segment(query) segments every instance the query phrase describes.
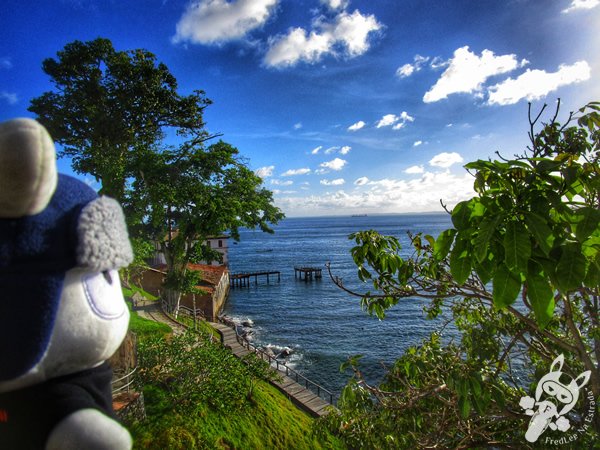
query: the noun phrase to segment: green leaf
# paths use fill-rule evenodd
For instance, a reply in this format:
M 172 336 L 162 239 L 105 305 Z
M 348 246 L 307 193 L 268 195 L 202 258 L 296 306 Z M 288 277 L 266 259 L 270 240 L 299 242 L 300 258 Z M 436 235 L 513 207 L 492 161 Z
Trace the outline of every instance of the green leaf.
M 471 207 L 472 209 L 471 201 L 464 201 L 457 204 L 452 211 L 452 221 L 454 225 L 457 230 L 464 230 L 470 228 Z
M 561 255 L 557 264 L 555 274 L 559 289 L 564 293 L 579 288 L 585 279 L 587 262 L 585 257 L 582 253 L 582 249 L 580 243 L 569 243 L 561 246 Z
M 542 217 L 532 212 L 527 212 L 524 216 L 526 226 L 545 255 L 548 256 L 554 242 L 554 237 L 550 228 Z
M 480 263 L 485 259 L 487 252 L 489 242 L 496 230 L 497 225 L 501 218 L 501 216 L 497 214 L 492 217 L 486 217 L 479 226 L 479 230 L 474 242 L 474 250 L 477 261 Z
M 475 270 L 481 281 L 485 285 L 491 280 L 494 273 L 494 264 L 492 260 L 487 258 L 483 261 L 475 265 Z
M 447 229 L 440 234 L 437 239 L 435 243 L 434 250 L 434 256 L 437 260 L 441 260 L 445 258 L 448 254 L 450 250 L 452 244 L 454 240 L 454 236 L 456 235 L 456 229 Z
M 575 214 L 575 219 L 577 222 L 575 229 L 576 238 L 580 242 L 585 241 L 594 232 L 598 230 L 600 221 L 600 212 L 597 208 L 585 207 L 578 210 Z
M 533 309 L 536 320 L 543 329 L 548 324 L 552 317 L 555 305 L 554 298 L 554 293 L 546 277 L 537 273 L 529 273 L 526 280 L 527 286 L 527 296 Z
M 467 419 L 471 410 L 471 404 L 468 396 L 464 395 L 460 395 L 458 400 L 459 408 L 461 416 L 463 419 Z
M 500 264 L 497 269 L 493 279 L 493 302 L 495 307 L 499 309 L 509 306 L 516 300 L 521 288 L 521 282 L 519 277 L 511 272 L 504 264 Z
M 510 270 L 516 274 L 526 272 L 527 268 L 527 263 L 531 255 L 531 243 L 526 229 L 520 222 L 510 222 L 507 227 L 503 242 L 505 251 L 505 264 Z
M 468 241 L 459 237 L 456 241 L 450 255 L 450 270 L 452 275 L 456 282 L 460 285 L 464 284 L 471 272 L 471 262 L 468 250 Z

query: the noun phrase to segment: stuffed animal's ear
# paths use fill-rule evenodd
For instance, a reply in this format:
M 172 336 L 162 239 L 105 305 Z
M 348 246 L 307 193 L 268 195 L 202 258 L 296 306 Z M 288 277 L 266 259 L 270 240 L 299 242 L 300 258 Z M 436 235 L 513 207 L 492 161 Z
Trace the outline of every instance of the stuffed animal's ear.
M 118 202 L 108 197 L 99 197 L 86 205 L 83 209 L 79 218 L 77 230 L 78 234 L 77 259 L 78 265 L 99 272 L 126 267 L 133 259 L 133 253 L 128 236 L 124 215 Z
M 16 218 L 40 213 L 47 205 L 56 189 L 57 181 L 56 158 L 54 145 L 49 135 L 43 126 L 31 119 L 15 119 L 0 124 L 0 218 Z

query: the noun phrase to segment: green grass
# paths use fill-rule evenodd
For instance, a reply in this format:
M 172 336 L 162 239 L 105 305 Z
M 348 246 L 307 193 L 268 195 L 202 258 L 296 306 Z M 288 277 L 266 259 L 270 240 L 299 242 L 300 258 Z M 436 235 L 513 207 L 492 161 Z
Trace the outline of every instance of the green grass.
M 198 404 L 193 414 L 180 415 L 176 411 L 151 417 L 146 422 L 136 424 L 131 430 L 134 437 L 134 448 L 139 449 L 295 449 L 345 449 L 344 444 L 331 435 L 317 437 L 313 432 L 314 419 L 298 409 L 274 387 L 265 382 L 259 382 L 255 390 L 251 406 L 238 411 L 219 411 L 202 404 Z M 144 392 L 149 412 L 154 406 L 161 410 L 161 394 L 159 389 L 152 389 Z
M 344 444 L 332 435 L 322 431 L 318 437 L 313 431 L 315 419 L 297 408 L 289 399 L 273 386 L 264 381 L 257 381 L 251 399 L 246 401 L 243 407 L 219 409 L 203 402 L 184 409 L 173 406 L 165 386 L 145 385 L 144 392 L 147 420 L 133 424 L 129 428 L 134 440 L 134 449 L 186 450 L 197 449 L 311 449 L 345 449 Z M 132 312 L 130 322 L 130 328 L 142 340 L 165 335 L 172 331 L 167 325 L 145 319 Z M 205 336 L 209 333 L 220 336 L 206 321 L 198 321 L 197 325 Z M 228 369 L 222 365 L 211 368 L 226 381 L 227 375 L 223 371 Z M 134 291 L 124 289 L 124 295 L 131 296 Z

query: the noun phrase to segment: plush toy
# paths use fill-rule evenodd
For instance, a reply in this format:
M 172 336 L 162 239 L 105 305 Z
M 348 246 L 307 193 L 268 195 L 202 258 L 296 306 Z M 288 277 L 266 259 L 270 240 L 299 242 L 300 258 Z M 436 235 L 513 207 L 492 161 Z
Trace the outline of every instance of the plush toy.
M 44 128 L 31 119 L 17 119 L 0 124 L 0 449 L 126 449 L 131 447 L 131 438 L 128 432 L 116 419 L 112 410 L 111 384 L 112 372 L 106 361 L 116 351 L 127 332 L 129 313 L 123 298 L 117 270 L 130 264 L 132 253 L 121 208 L 117 202 L 106 197 L 99 197 L 93 189 L 77 179 L 57 173 L 53 142 Z

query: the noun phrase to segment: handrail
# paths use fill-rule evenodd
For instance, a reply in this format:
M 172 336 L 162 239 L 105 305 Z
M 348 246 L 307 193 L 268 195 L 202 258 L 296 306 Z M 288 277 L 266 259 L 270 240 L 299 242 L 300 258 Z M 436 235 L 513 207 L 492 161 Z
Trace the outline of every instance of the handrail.
M 220 322 L 229 327 L 234 329 L 238 343 L 247 349 L 259 355 L 263 360 L 263 356 L 267 358 L 271 366 L 275 363 L 276 370 L 283 373 L 290 378 L 295 378 L 295 380 L 298 384 L 302 379 L 306 388 L 316 392 L 317 396 L 325 399 L 329 398 L 329 403 L 333 405 L 334 394 L 322 386 L 314 382 L 293 369 L 287 366 L 284 362 L 280 362 L 276 357 L 272 356 L 251 343 L 243 336 L 239 334 L 236 327 L 230 327 L 232 326 L 221 319 L 223 318 L 217 318 Z M 284 367 L 285 371 L 280 368 L 280 365 Z
M 112 389 L 112 393 L 113 395 L 127 389 L 134 383 L 135 379 L 133 378 L 133 374 L 137 371 L 138 367 L 139 366 L 136 366 L 129 372 L 120 378 L 116 379 L 111 382 L 111 387 L 115 385 L 117 383 L 130 377 L 132 377 L 127 383 L 122 386 L 115 388 Z

